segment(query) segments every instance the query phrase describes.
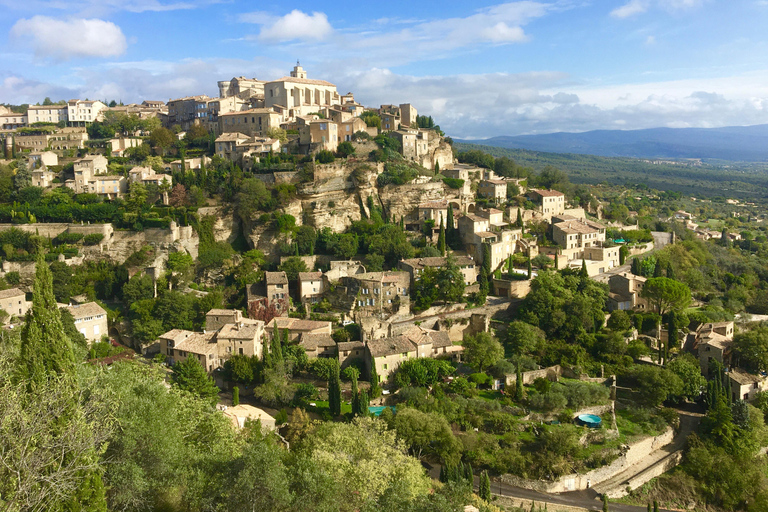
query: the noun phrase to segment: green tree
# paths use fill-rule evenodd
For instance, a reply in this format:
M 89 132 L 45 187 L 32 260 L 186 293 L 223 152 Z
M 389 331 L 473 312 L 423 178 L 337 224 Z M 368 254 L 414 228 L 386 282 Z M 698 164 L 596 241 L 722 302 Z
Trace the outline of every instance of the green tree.
M 622 245 L 619 250 L 619 261 L 620 265 L 624 265 L 627 257 L 629 256 L 629 249 L 625 246 L 627 245 Z
M 74 370 L 75 359 L 70 339 L 66 336 L 52 288 L 52 277 L 49 266 L 45 262 L 41 250 L 37 255 L 32 307 L 27 311 L 26 322 L 21 333 L 21 356 L 22 372 L 31 390 L 39 387 L 49 378 L 56 375 L 71 374 Z
M 172 146 L 177 139 L 169 129 L 162 127 L 158 127 L 151 132 L 149 140 L 152 146 L 160 149 L 163 154 Z
M 256 178 L 244 178 L 241 183 L 238 191 L 235 195 L 234 201 L 234 205 L 235 212 L 240 219 L 249 223 L 256 211 L 271 211 L 275 206 L 275 201 L 263 181 Z
M 235 386 L 234 385 L 232 392 L 232 400 L 233 406 L 238 406 L 240 401 L 239 398 L 239 387 Z
M 486 469 L 481 475 L 480 479 L 479 490 L 479 497 L 487 502 L 491 502 L 491 485 L 489 475 Z
M 335 363 L 331 369 L 331 374 L 328 383 L 328 394 L 329 410 L 333 416 L 339 416 L 341 413 L 342 400 L 341 393 L 341 384 L 339 374 L 339 365 Z
M 207 374 L 205 369 L 194 355 L 189 355 L 186 359 L 175 363 L 172 368 L 171 380 L 173 384 L 182 390 L 188 391 L 214 405 L 218 399 L 219 390 L 214 383 L 213 379 Z
M 492 366 L 504 356 L 504 351 L 502 346 L 496 338 L 489 333 L 482 332 L 475 335 L 465 335 L 462 344 L 464 348 L 463 354 L 468 364 L 480 371 Z
M 446 250 L 446 237 L 444 224 L 441 218 L 437 243 L 437 247 L 440 252 L 441 256 L 445 256 Z
M 623 310 L 614 310 L 609 318 L 607 323 L 607 327 L 612 330 L 618 332 L 626 332 L 632 327 L 632 323 L 631 319 L 627 313 Z
M 532 353 L 537 351 L 542 348 L 546 340 L 545 333 L 539 328 L 518 320 L 516 320 L 507 325 L 506 339 L 506 343 L 514 353 L 519 355 Z
M 343 141 L 338 144 L 337 152 L 343 157 L 345 158 L 355 154 L 355 147 L 351 143 L 347 141 Z
M 294 256 L 285 260 L 278 268 L 286 273 L 289 281 L 294 281 L 298 280 L 299 274 L 303 272 L 308 272 L 309 270 L 305 262 L 299 257 Z
M 664 277 L 654 277 L 647 280 L 641 292 L 641 297 L 646 298 L 657 313 L 663 316 L 671 311 L 682 311 L 691 303 L 691 292 L 687 285 L 678 281 Z
M 739 365 L 753 372 L 764 371 L 768 368 L 768 327 L 761 325 L 748 331 L 740 332 L 734 336 L 734 348 L 738 357 Z

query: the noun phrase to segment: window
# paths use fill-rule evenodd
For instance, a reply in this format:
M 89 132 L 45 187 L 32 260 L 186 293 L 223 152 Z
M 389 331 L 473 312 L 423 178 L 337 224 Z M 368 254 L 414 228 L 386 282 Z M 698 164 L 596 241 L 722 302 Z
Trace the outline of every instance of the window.
M 386 364 L 383 364 L 383 369 L 386 370 L 388 369 L 388 364 L 384 363 Z
M 99 325 L 95 325 L 94 328 L 94 335 L 98 335 L 100 334 L 100 330 Z

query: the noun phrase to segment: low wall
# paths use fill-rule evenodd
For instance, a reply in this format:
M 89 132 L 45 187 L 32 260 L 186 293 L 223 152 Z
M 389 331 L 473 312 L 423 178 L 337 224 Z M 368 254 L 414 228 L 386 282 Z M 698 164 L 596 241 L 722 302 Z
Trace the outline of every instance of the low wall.
M 623 482 L 614 489 L 610 490 L 605 493 L 609 498 L 616 499 L 621 498 L 629 494 L 626 490 L 635 490 L 649 481 L 663 474 L 680 464 L 683 456 L 682 450 L 678 450 L 665 457 L 652 466 L 634 476 L 625 483 Z
M 588 512 L 589 509 L 554 503 L 501 496 L 495 494 L 495 487 L 492 481 L 491 490 L 494 497 L 494 504 L 502 505 L 506 508 L 513 508 L 517 507 L 526 511 L 542 509 L 551 512 Z
M 601 467 L 584 474 L 573 474 L 563 476 L 552 482 L 530 480 L 512 475 L 504 475 L 500 477 L 503 482 L 515 486 L 547 493 L 554 493 L 578 490 L 585 490 L 613 477 L 624 471 L 654 451 L 672 442 L 674 438 L 674 431 L 671 427 L 658 436 L 644 439 L 630 445 L 626 452 L 609 465 Z

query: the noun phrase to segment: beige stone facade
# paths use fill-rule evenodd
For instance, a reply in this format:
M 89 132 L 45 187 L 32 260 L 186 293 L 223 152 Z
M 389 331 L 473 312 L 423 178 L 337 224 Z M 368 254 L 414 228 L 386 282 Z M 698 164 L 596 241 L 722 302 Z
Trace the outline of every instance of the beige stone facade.
M 301 272 L 299 275 L 299 299 L 301 303 L 309 303 L 313 304 L 321 301 L 325 289 L 322 272 Z
M 83 304 L 67 306 L 67 308 L 72 315 L 74 319 L 75 326 L 79 332 L 83 334 L 89 343 L 100 341 L 103 336 L 108 335 L 108 327 L 107 314 L 105 310 L 95 302 L 91 302 Z
M 14 288 L 6 290 L 0 291 L 0 308 L 11 316 L 22 318 L 26 315 L 30 305 L 26 300 L 24 292 L 17 288 Z
M 265 136 L 270 129 L 280 127 L 281 119 L 281 115 L 270 108 L 258 108 L 242 111 L 236 111 L 220 114 L 218 117 L 218 133 L 222 134 L 235 132 L 250 136 Z
M 542 214 L 547 218 L 554 215 L 562 215 L 565 211 L 565 197 L 563 193 L 555 190 L 531 189 L 528 193 L 530 200 L 535 203 Z
M 33 171 L 40 168 L 44 169 L 50 166 L 58 166 L 58 156 L 55 152 L 49 151 L 44 152 L 33 152 L 28 155 L 28 170 Z
M 29 105 L 27 113 L 27 118 L 30 124 L 41 122 L 51 123 L 68 122 L 68 109 L 67 105 L 48 105 L 44 106 L 34 105 Z
M 325 334 L 330 335 L 332 331 L 332 323 L 329 321 L 316 321 L 285 317 L 275 317 L 265 326 L 266 334 L 271 339 L 276 325 L 281 335 L 285 329 L 289 334 L 289 340 L 293 342 L 298 340 L 302 335 L 309 334 Z
M 431 268 L 438 269 L 444 267 L 447 261 L 447 257 L 428 257 L 426 258 L 416 258 L 403 260 L 398 263 L 398 268 L 407 272 L 411 277 L 411 282 L 418 278 L 425 268 Z M 476 264 L 474 259 L 468 256 L 458 256 L 454 258 L 455 263 L 459 268 L 463 277 L 464 284 L 468 286 L 476 283 L 478 274 Z
M 610 276 L 609 281 L 609 296 L 606 305 L 607 309 L 611 311 L 619 309 L 624 310 L 635 310 L 644 311 L 648 309 L 648 304 L 646 300 L 640 296 L 647 278 L 641 276 L 637 276 L 629 272 L 625 272 Z
M 277 106 L 287 109 L 285 119 L 289 120 L 318 111 L 324 107 L 340 104 L 340 98 L 335 85 L 327 81 L 308 79 L 305 70 L 297 63 L 289 77 L 284 77 L 274 81 L 267 82 L 264 86 L 264 103 L 267 108 Z

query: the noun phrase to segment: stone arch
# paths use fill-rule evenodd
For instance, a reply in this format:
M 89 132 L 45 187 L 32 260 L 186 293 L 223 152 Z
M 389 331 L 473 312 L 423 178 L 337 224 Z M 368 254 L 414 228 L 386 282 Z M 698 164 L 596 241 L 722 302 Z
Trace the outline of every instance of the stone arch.
M 469 213 L 474 213 L 476 210 L 476 206 L 474 202 L 468 204 L 467 211 Z

